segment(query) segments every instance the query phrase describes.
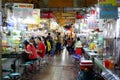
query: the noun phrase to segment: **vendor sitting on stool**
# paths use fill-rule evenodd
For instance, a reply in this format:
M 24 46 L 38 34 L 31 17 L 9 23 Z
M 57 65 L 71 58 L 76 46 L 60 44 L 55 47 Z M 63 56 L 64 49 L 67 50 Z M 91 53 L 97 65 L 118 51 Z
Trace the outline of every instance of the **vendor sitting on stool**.
M 74 50 L 75 48 L 75 53 L 78 55 L 82 56 L 82 42 L 81 42 L 79 37 L 78 37 L 76 43 L 75 41 L 75 46 Z

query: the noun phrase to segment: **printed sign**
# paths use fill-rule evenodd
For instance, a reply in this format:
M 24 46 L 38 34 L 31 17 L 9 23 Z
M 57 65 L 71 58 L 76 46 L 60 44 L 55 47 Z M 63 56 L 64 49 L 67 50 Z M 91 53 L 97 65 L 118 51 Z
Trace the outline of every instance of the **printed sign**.
M 33 15 L 37 23 L 40 23 L 40 9 L 34 9 L 33 11 Z
M 25 18 L 29 16 L 33 16 L 33 4 L 26 4 L 18 3 L 14 3 L 13 9 L 14 17 L 23 18 Z
M 98 6 L 100 7 L 100 18 L 103 19 L 111 19 L 118 18 L 118 8 L 115 6 L 110 5 L 112 4 L 105 4 L 107 5 L 102 5 Z
M 111 5 L 116 6 L 116 0 L 99 0 L 99 4 L 113 4 Z
M 29 9 L 33 9 L 33 4 L 28 4 L 18 3 L 14 3 L 14 6 L 12 7 L 17 8 L 24 8 L 27 9 L 25 8 Z

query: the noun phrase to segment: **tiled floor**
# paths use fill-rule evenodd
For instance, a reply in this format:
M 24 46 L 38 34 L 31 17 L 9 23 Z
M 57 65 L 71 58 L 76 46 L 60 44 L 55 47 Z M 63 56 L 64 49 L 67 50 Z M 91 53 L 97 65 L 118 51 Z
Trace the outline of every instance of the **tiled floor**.
M 54 57 L 54 60 L 52 64 L 47 66 L 44 71 L 40 71 L 40 72 L 34 75 L 34 79 L 32 80 L 75 80 L 75 78 L 77 74 L 77 72 L 73 65 L 71 61 L 71 60 L 70 56 L 67 52 L 65 48 L 62 53 L 60 54 L 62 55 L 58 55 Z

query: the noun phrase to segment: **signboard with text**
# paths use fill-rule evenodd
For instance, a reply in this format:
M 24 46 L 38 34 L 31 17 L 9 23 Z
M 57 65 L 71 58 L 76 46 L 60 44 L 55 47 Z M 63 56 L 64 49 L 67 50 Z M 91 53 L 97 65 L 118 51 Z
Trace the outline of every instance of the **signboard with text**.
M 40 23 L 40 9 L 34 9 L 33 11 L 33 15 L 37 23 Z
M 14 4 L 13 8 L 17 8 L 26 9 L 33 9 L 33 4 L 28 4 L 18 3 L 14 3 Z
M 54 15 L 52 11 L 47 11 L 49 12 L 41 12 L 41 16 L 39 17 L 44 18 L 54 18 Z
M 113 6 L 110 4 L 106 5 L 108 4 L 104 5 L 100 5 L 99 8 L 100 6 L 100 18 L 103 19 L 111 19 L 118 18 L 118 10 L 117 6 Z
M 111 5 L 116 6 L 116 0 L 99 0 L 99 4 L 103 4 L 101 5 L 105 4 L 103 5 L 108 4 L 113 4 Z
M 14 3 L 13 7 L 14 17 L 25 18 L 29 16 L 33 16 L 33 4 L 28 4 L 18 3 Z

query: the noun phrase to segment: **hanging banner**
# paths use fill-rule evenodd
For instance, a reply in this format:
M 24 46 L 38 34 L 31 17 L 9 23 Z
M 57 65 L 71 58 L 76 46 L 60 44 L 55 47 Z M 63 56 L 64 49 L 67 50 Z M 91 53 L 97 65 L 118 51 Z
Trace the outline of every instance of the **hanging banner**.
M 41 16 L 39 17 L 44 18 L 54 18 L 53 12 L 51 11 L 47 11 L 49 12 L 41 12 Z
M 111 19 L 118 18 L 118 10 L 117 6 L 113 6 L 110 4 L 106 5 L 102 5 L 98 6 L 100 7 L 100 19 Z
M 34 9 L 33 12 L 33 16 L 37 23 L 39 24 L 40 22 L 40 9 Z

